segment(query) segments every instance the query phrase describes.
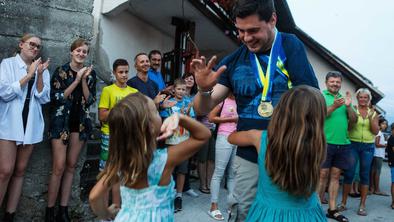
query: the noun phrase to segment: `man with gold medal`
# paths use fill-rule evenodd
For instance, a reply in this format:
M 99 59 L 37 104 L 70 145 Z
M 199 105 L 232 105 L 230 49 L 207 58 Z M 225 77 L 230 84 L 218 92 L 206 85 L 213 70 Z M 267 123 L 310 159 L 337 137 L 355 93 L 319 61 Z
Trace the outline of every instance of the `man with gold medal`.
M 194 102 L 195 111 L 200 115 L 204 115 L 225 99 L 230 91 L 234 94 L 236 101 L 239 118 L 236 131 L 242 131 L 254 129 L 266 130 L 274 108 L 283 93 L 293 86 L 302 85 L 308 85 L 318 88 L 318 83 L 312 68 L 307 58 L 304 45 L 295 35 L 281 32 L 276 29 L 277 16 L 274 5 L 273 0 L 237 0 L 233 11 L 234 19 L 242 45 L 229 55 L 222 59 L 219 65 L 215 67 L 216 57 L 211 58 L 207 64 L 204 56 L 194 58 L 191 65 L 195 74 L 195 78 L 199 91 L 195 97 Z M 253 146 L 238 147 L 235 161 L 236 175 L 233 201 L 231 203 L 231 216 L 230 221 L 244 221 L 256 194 L 258 177 L 257 152 Z
M 257 80 L 259 84 L 263 89 L 261 96 L 261 100 L 259 105 L 257 109 L 259 116 L 267 118 L 271 116 L 273 112 L 273 106 L 271 100 L 272 83 L 273 81 L 276 69 L 278 69 L 278 73 L 282 74 L 288 82 L 288 88 L 291 88 L 291 82 L 286 69 L 283 68 L 283 54 L 281 59 L 280 57 L 280 53 L 282 49 L 282 42 L 281 35 L 275 27 L 274 31 L 275 33 L 275 37 L 270 51 L 270 55 L 268 58 L 268 62 L 265 74 L 264 72 L 257 55 L 254 53 L 250 52 L 250 60 Z
M 260 116 L 265 117 L 270 117 L 272 115 L 273 111 L 273 107 L 271 103 L 269 102 L 262 101 L 258 107 L 258 112 Z

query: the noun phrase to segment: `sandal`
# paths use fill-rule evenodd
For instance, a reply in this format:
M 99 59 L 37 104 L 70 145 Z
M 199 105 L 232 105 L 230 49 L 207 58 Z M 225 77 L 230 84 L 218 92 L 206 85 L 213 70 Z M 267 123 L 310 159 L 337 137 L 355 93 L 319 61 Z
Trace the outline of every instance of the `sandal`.
M 347 218 L 339 213 L 338 210 L 332 210 L 328 209 L 327 212 L 326 217 L 333 219 L 340 222 L 347 222 L 349 221 L 348 218 Z
M 199 191 L 202 193 L 206 194 L 210 194 L 210 190 L 206 188 L 199 188 Z
M 321 198 L 320 200 L 321 204 L 328 204 L 328 200 L 324 197 L 325 198 Z
M 357 198 L 361 196 L 361 194 L 359 193 L 349 193 L 349 196 L 355 198 Z
M 342 212 L 346 210 L 347 210 L 346 204 L 345 206 L 342 202 L 341 204 L 338 204 L 336 209 L 340 212 Z
M 380 191 L 381 192 L 373 192 L 373 194 L 383 196 L 390 196 L 388 194 Z
M 358 215 L 363 216 L 367 216 L 368 215 L 365 208 L 360 207 L 357 212 Z
M 224 218 L 221 212 L 219 211 L 221 210 L 216 209 L 218 210 L 210 211 L 210 210 L 207 212 L 211 217 L 212 218 L 216 220 L 220 221 L 224 220 Z

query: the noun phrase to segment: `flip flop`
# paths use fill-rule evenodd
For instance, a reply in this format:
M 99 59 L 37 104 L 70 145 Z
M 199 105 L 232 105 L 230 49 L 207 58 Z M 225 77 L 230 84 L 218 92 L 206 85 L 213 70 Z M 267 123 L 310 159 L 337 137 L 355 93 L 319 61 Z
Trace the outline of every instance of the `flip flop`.
M 322 199 L 321 202 L 321 204 L 328 204 L 328 200 L 326 199 Z
M 203 188 L 199 188 L 199 191 L 202 193 L 206 194 L 210 194 L 210 190 L 206 188 L 205 189 Z
M 372 194 L 383 196 L 390 196 L 386 193 L 382 192 L 375 192 Z
M 219 211 L 221 210 L 216 209 L 218 210 L 210 211 L 210 210 L 207 212 L 211 217 L 212 218 L 216 220 L 220 221 L 224 220 L 224 218 L 221 212 Z
M 365 208 L 362 208 L 360 207 L 357 212 L 358 215 L 363 216 L 367 216 L 368 215 Z

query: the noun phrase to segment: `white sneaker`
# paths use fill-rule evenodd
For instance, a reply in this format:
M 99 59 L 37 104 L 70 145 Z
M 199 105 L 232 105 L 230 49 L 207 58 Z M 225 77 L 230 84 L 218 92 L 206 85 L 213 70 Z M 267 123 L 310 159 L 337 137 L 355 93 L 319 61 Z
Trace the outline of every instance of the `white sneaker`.
M 193 190 L 194 189 L 188 189 L 190 190 L 185 191 L 186 194 L 192 197 L 197 197 L 200 195 Z

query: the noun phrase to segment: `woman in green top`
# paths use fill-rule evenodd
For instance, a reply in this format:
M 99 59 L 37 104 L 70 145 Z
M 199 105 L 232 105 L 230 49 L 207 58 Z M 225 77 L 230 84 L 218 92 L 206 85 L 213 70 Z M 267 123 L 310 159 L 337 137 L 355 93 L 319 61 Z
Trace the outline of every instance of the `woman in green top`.
M 360 167 L 360 171 L 359 173 L 360 177 L 361 191 L 360 189 L 361 196 L 360 205 L 357 214 L 361 216 L 366 216 L 367 214 L 365 207 L 366 200 L 369 184 L 369 174 L 373 157 L 375 136 L 379 132 L 378 119 L 379 117 L 371 105 L 371 94 L 369 90 L 365 88 L 362 88 L 356 91 L 356 97 L 359 105 L 355 107 L 357 115 L 357 123 L 352 127 L 350 127 L 349 136 L 352 143 L 353 153 L 354 157 L 359 160 Z M 342 202 L 338 207 L 338 210 L 345 210 L 346 206 L 347 196 L 348 196 L 355 173 L 355 166 L 347 171 L 345 171 L 344 177 L 344 184 Z

